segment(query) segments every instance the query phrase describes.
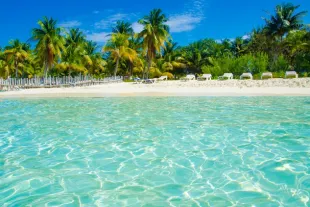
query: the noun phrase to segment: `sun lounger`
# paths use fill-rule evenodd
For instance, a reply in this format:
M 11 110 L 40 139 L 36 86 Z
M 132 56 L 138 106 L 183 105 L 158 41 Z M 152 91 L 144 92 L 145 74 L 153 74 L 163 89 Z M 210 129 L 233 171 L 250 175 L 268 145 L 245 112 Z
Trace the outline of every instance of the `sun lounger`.
M 197 80 L 202 81 L 204 81 L 211 80 L 212 76 L 211 74 L 203 74 L 202 76 L 197 78 Z
M 161 81 L 168 80 L 168 77 L 166 76 L 162 76 L 156 80 Z
M 273 78 L 273 76 L 271 72 L 266 72 L 261 75 L 261 79 L 266 78 Z
M 137 84 L 141 84 L 142 82 L 143 81 L 139 78 L 134 78 L 134 83 Z
M 188 75 L 185 77 L 180 79 L 182 80 L 185 81 L 195 80 L 195 75 Z
M 154 84 L 156 81 L 156 79 L 146 79 L 145 81 L 144 79 L 142 83 L 147 84 Z
M 218 78 L 219 80 L 227 78 L 228 79 L 233 79 L 233 74 L 231 73 L 224 73 L 224 75 L 223 76 L 219 76 Z
M 292 77 L 298 78 L 298 75 L 296 71 L 286 71 L 285 76 L 285 78 Z
M 250 73 L 243 73 L 240 77 L 241 80 L 245 78 L 248 78 L 252 80 L 253 78 L 252 74 Z

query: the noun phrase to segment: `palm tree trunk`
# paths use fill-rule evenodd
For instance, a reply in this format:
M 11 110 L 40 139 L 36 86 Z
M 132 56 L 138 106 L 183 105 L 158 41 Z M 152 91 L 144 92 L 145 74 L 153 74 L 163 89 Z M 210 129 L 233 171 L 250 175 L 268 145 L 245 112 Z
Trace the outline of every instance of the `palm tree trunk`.
M 48 64 L 46 63 L 45 62 L 44 75 L 45 79 L 47 80 Z
M 114 72 L 114 76 L 116 79 L 116 76 L 119 64 L 119 58 L 117 58 L 116 64 Z
M 16 61 L 15 64 L 15 78 L 18 78 L 18 66 Z
M 131 78 L 133 74 L 133 65 L 130 61 L 129 66 L 129 74 Z
M 152 59 L 150 58 L 148 58 L 148 65 L 146 75 L 147 80 L 149 77 L 149 73 L 152 61 Z

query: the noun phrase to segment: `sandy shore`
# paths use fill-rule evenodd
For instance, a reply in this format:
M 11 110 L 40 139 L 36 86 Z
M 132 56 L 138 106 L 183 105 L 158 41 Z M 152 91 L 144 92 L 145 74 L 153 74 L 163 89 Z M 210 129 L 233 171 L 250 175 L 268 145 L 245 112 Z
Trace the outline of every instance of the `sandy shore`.
M 175 81 L 170 81 L 160 82 L 153 84 L 118 83 L 85 87 L 65 88 L 56 88 L 46 89 L 48 88 L 20 90 L 19 91 L 1 92 L 0 94 L 0 98 L 26 98 L 55 97 L 89 97 L 138 96 L 310 96 L 310 78 L 302 78 L 298 79 L 285 79 L 255 80 L 233 80 L 219 81 L 215 80 L 209 81 L 191 81 L 187 82 Z

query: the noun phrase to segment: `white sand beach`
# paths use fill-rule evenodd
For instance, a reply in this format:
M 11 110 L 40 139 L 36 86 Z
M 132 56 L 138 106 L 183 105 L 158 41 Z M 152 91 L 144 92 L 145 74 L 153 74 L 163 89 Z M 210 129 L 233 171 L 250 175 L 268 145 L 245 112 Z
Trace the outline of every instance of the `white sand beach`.
M 117 83 L 84 87 L 60 88 L 50 88 L 28 89 L 0 93 L 0 98 L 29 98 L 52 97 L 108 97 L 119 96 L 123 97 L 130 96 L 310 96 L 310 78 L 300 78 L 298 79 L 280 79 L 258 80 L 232 80 L 220 81 L 216 80 L 208 81 L 190 81 L 186 82 L 178 81 L 165 81 L 152 84 Z

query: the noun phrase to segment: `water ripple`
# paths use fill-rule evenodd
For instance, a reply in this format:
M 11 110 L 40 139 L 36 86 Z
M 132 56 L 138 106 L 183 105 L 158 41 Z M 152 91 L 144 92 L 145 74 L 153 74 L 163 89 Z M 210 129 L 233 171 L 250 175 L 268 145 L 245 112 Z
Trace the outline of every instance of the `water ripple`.
M 4 100 L 0 102 L 0 205 L 5 206 L 252 206 L 308 206 L 310 194 L 310 112 L 309 97 L 159 97 L 133 98 L 71 99 L 52 99 Z

